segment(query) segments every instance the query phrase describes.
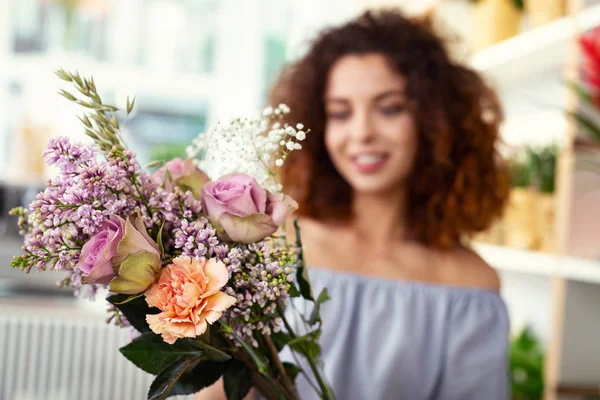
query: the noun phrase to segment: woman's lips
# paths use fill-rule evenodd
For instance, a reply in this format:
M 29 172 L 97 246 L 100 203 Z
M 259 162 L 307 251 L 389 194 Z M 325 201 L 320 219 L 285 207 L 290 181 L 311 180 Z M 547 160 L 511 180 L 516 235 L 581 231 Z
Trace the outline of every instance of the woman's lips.
M 357 170 L 361 173 L 374 173 L 378 171 L 384 166 L 387 161 L 388 157 L 386 154 L 378 153 L 370 153 L 368 154 L 363 154 L 352 156 L 352 163 Z

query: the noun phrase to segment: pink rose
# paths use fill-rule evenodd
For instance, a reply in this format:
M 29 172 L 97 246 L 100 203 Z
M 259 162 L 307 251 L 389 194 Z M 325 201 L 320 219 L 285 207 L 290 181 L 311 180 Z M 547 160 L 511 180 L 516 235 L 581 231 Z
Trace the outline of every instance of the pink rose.
M 117 293 L 133 294 L 140 293 L 147 289 L 159 276 L 162 268 L 160 253 L 158 246 L 148 234 L 140 216 L 132 215 L 126 220 L 116 215 L 112 215 L 103 224 L 100 231 L 84 244 L 78 264 L 79 269 L 83 272 L 83 283 L 110 284 L 110 290 Z
M 161 314 L 147 315 L 146 319 L 151 329 L 156 333 L 162 335 L 164 341 L 173 345 L 178 338 L 188 337 L 193 338 L 203 334 L 207 330 L 208 324 L 212 324 L 220 318 L 223 312 L 236 302 L 235 298 L 220 291 L 227 283 L 229 279 L 229 273 L 226 267 L 222 262 L 211 259 L 205 261 L 198 258 L 178 257 L 163 270 L 159 280 L 148 289 L 145 294 L 148 305 L 161 309 Z
M 198 198 L 203 185 L 208 181 L 208 177 L 200 170 L 196 167 L 191 159 L 187 159 L 184 161 L 178 157 L 166 163 L 151 176 L 160 179 L 163 183 L 164 189 L 169 192 L 173 191 L 174 186 L 180 187 L 184 191 L 190 190 L 194 196 Z
M 123 237 L 125 229 L 121 218 L 113 214 L 109 219 L 104 221 L 99 232 L 95 235 L 83 246 L 77 267 L 82 271 L 86 283 L 108 284 L 116 275 L 112 266 L 112 260 L 117 251 L 117 246 Z
M 238 173 L 224 176 L 213 182 L 208 182 L 203 186 L 201 199 L 204 213 L 215 227 L 218 235 L 222 240 L 243 243 L 254 243 L 276 232 L 279 227 L 298 207 L 297 203 L 290 197 L 281 193 L 272 194 L 264 189 L 250 176 Z

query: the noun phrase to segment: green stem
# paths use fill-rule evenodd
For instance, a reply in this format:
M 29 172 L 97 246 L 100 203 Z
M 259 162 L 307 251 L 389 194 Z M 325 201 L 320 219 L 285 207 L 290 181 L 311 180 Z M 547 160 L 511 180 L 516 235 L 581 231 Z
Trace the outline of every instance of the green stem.
M 263 335 L 264 341 L 271 354 L 272 359 L 275 365 L 278 370 L 281 377 L 282 382 L 282 386 L 286 389 L 289 395 L 293 395 L 292 399 L 297 398 L 296 391 L 281 361 L 277 350 L 274 344 L 271 339 L 269 335 Z
M 323 396 L 321 400 L 334 400 L 335 398 L 333 394 L 323 379 L 314 359 L 307 354 L 302 354 L 307 360 L 322 392 L 320 395 Z M 297 337 L 288 321 L 284 314 L 284 311 L 280 303 L 277 303 L 277 308 L 281 318 L 292 339 L 296 339 Z
M 140 200 L 143 204 L 147 211 L 149 216 L 152 216 L 152 211 L 141 191 L 138 186 L 136 180 L 137 177 L 134 174 L 131 178 L 131 181 L 137 192 L 140 197 Z
M 262 372 L 253 350 L 248 350 L 247 345 L 235 332 L 231 331 L 231 333 L 246 351 L 246 353 L 237 351 L 239 348 L 235 346 L 231 340 L 224 335 L 225 339 L 235 351 L 237 355 L 236 358 L 243 362 L 252 369 L 257 368 L 257 373 L 253 373 L 253 384 L 267 399 L 272 400 L 277 399 L 281 400 L 281 395 L 283 395 L 285 400 L 298 400 L 297 396 L 293 396 L 293 392 L 290 394 L 282 384 L 268 375 L 267 371 Z M 224 326 L 226 324 L 220 323 Z

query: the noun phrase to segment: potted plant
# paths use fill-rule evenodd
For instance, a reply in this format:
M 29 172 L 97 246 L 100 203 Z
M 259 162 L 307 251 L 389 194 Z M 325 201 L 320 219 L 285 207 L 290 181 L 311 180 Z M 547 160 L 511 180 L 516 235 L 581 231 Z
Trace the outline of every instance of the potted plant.
M 535 209 L 537 225 L 537 233 L 539 246 L 536 250 L 551 252 L 555 251 L 555 188 L 556 170 L 559 147 L 554 145 L 535 150 L 528 147 L 528 152 L 533 176 L 532 183 L 536 190 Z
M 553 21 L 565 14 L 567 4 L 565 0 L 524 0 L 525 11 L 529 16 L 531 23 L 534 27 L 537 27 Z
M 539 240 L 536 233 L 537 229 L 537 220 L 535 211 L 535 191 L 531 188 L 532 174 L 532 170 L 531 159 L 525 151 L 519 151 L 508 162 L 512 186 L 509 201 L 502 220 L 503 228 L 503 244 L 512 247 L 523 249 L 536 249 L 539 245 Z
M 512 400 L 538 400 L 542 399 L 544 390 L 543 366 L 544 356 L 542 345 L 530 327 L 525 327 L 520 333 L 511 340 L 509 353 Z

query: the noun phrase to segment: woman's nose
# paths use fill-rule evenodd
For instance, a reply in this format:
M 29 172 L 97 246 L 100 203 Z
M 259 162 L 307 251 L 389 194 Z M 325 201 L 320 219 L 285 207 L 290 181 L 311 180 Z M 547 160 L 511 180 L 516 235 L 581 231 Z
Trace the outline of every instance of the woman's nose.
M 376 132 L 373 120 L 369 112 L 364 111 L 364 112 L 355 113 L 354 117 L 351 124 L 350 131 L 352 138 L 358 141 L 363 142 L 368 142 L 372 140 L 375 136 Z

